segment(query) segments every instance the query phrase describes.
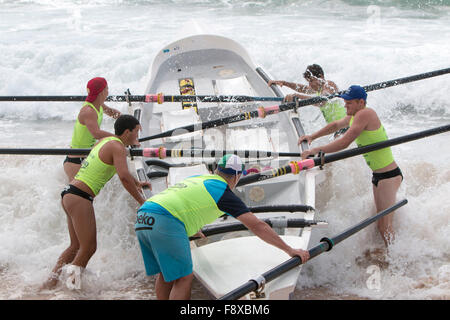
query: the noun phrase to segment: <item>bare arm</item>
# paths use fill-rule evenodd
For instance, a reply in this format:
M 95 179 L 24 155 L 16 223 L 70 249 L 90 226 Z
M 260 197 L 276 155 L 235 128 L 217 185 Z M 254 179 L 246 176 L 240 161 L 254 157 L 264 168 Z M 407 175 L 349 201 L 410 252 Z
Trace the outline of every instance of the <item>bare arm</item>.
M 268 82 L 269 87 L 270 86 L 273 84 L 278 85 L 281 87 L 285 86 L 295 91 L 302 93 L 311 93 L 309 86 L 301 84 L 293 83 L 294 82 L 289 82 L 282 80 L 272 80 Z
M 118 110 L 110 107 L 105 104 L 102 105 L 102 106 L 104 110 L 104 113 L 111 117 L 115 119 L 117 119 L 121 114 Z
M 112 136 L 113 134 L 109 132 L 100 129 L 97 122 L 97 115 L 95 111 L 93 109 L 89 108 L 85 108 L 80 112 L 79 119 L 80 123 L 85 125 L 89 131 L 96 140 L 99 140 L 105 137 Z
M 121 182 L 124 187 L 137 202 L 141 205 L 145 202 L 145 200 L 139 190 L 138 186 L 134 177 L 130 174 L 127 163 L 126 156 L 126 150 L 124 147 L 117 144 L 114 147 L 112 155 L 113 157 L 113 164 L 115 168 Z
M 325 153 L 331 153 L 339 151 L 344 149 L 348 147 L 361 133 L 367 126 L 370 119 L 370 114 L 367 109 L 365 110 L 361 110 L 355 117 L 352 125 L 342 137 L 326 145 L 319 147 L 313 148 L 309 150 L 302 153 L 302 157 L 303 159 L 312 154 L 316 154 L 320 151 L 323 151 Z M 345 117 L 350 119 L 350 116 Z M 337 121 L 344 120 L 342 119 Z
M 305 140 L 311 145 L 312 141 L 323 136 L 331 134 L 335 132 L 340 129 L 348 127 L 350 122 L 351 116 L 347 116 L 343 118 L 342 119 L 331 122 L 321 129 L 310 135 L 305 135 L 300 137 L 298 141 L 298 144 Z
M 307 261 L 309 257 L 308 251 L 303 250 L 299 249 L 295 249 L 286 244 L 280 236 L 275 232 L 272 229 L 268 224 L 263 221 L 258 219 L 253 213 L 249 212 L 239 216 L 237 219 L 242 222 L 245 226 L 257 236 L 264 241 L 282 250 L 292 257 L 295 256 L 300 256 L 303 262 Z

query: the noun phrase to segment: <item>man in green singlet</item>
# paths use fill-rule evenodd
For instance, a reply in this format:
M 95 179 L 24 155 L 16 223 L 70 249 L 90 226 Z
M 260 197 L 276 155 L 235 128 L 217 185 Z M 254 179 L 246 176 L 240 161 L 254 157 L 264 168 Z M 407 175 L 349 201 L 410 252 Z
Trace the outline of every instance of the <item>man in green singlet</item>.
M 328 144 L 305 151 L 301 154 L 303 159 L 311 155 L 317 154 L 321 151 L 325 153 L 332 153 L 345 149 L 355 140 L 358 146 L 363 146 L 387 140 L 388 138 L 385 129 L 382 124 L 376 113 L 373 109 L 366 107 L 366 102 L 367 94 L 362 86 L 353 85 L 343 94 L 339 96 L 344 99 L 347 116 L 340 120 L 334 121 L 311 135 L 303 136 L 299 138 L 299 143 L 305 140 L 310 144 L 314 140 L 318 138 L 332 133 L 341 128 L 350 126 L 347 132 L 340 138 Z M 403 179 L 402 172 L 394 160 L 390 147 L 363 154 L 366 162 L 373 172 L 372 181 L 374 198 L 377 211 L 379 212 L 395 204 L 397 192 Z M 392 223 L 393 215 L 387 215 L 379 220 L 378 225 L 378 229 L 387 247 L 394 239 L 394 232 Z
M 151 187 L 150 183 L 138 181 L 130 174 L 127 163 L 127 153 L 126 146 L 137 144 L 138 131 L 141 129 L 138 120 L 130 115 L 121 115 L 114 123 L 115 135 L 102 139 L 94 146 L 75 177 L 61 194 L 61 202 L 67 218 L 70 241 L 70 245 L 60 256 L 49 278 L 42 288 L 51 289 L 56 285 L 62 268 L 69 263 L 70 273 L 69 281 L 76 287 L 80 285 L 80 279 L 76 279 L 75 274 L 80 275 L 97 248 L 96 233 L 96 223 L 93 200 L 107 182 L 117 173 L 124 187 L 140 205 L 144 204 L 145 200 L 142 194 L 142 187 Z
M 264 241 L 282 250 L 289 256 L 299 256 L 305 263 L 309 257 L 309 252 L 305 250 L 292 248 L 275 232 L 264 222 L 256 217 L 241 200 L 232 192 L 241 177 L 244 167 L 240 158 L 235 155 L 226 155 L 218 162 L 218 167 L 214 175 L 203 175 L 190 177 L 150 198 L 142 205 L 138 211 L 135 227 L 136 233 L 141 249 L 147 276 L 158 274 L 156 285 L 156 297 L 161 300 L 174 299 L 189 299 L 191 294 L 191 285 L 193 277 L 193 268 L 189 241 L 189 237 L 197 234 L 202 236 L 200 229 L 205 225 L 214 221 L 225 213 L 241 221 L 247 228 Z
M 100 77 L 97 77 L 90 80 L 87 84 L 88 95 L 77 117 L 77 120 L 74 127 L 71 144 L 71 148 L 76 148 L 85 149 L 92 148 L 96 141 L 104 137 L 113 136 L 113 134 L 109 132 L 100 129 L 104 113 L 113 118 L 116 119 L 120 116 L 120 112 L 118 110 L 108 107 L 105 103 L 105 101 L 108 96 L 108 86 L 106 80 Z M 63 166 L 69 182 L 71 181 L 79 170 L 84 157 L 73 155 L 69 155 L 65 158 Z
M 279 80 L 268 81 L 269 86 L 273 84 L 281 86 L 285 86 L 300 93 L 301 94 L 292 94 L 286 95 L 285 100 L 287 102 L 292 102 L 295 96 L 301 99 L 308 99 L 318 95 L 323 96 L 329 95 L 339 91 L 338 87 L 333 81 L 325 80 L 323 70 L 318 64 L 308 65 L 306 70 L 303 74 L 304 79 L 309 83 L 306 85 Z M 344 106 L 340 104 L 340 102 L 335 100 L 331 100 L 315 105 L 319 107 L 327 123 L 341 119 L 346 116 L 346 112 Z

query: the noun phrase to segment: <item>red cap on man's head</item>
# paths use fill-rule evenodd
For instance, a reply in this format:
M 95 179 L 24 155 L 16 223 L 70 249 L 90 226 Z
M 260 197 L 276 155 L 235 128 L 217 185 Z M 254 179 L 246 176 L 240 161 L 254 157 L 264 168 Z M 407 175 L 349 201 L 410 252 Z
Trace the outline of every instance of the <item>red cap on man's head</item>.
M 92 79 L 87 83 L 87 89 L 88 95 L 86 99 L 86 101 L 91 102 L 91 103 L 97 98 L 98 94 L 102 92 L 105 88 L 107 85 L 107 80 L 101 77 L 97 77 Z

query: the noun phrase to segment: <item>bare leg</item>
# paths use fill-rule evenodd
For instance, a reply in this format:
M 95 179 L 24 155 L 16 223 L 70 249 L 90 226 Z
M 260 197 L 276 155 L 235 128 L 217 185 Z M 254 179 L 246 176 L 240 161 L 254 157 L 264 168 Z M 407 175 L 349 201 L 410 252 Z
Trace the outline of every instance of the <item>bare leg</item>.
M 55 287 L 58 281 L 59 276 L 61 272 L 61 268 L 66 264 L 71 263 L 76 255 L 79 249 L 79 243 L 75 231 L 73 227 L 72 221 L 66 210 L 62 201 L 61 202 L 62 206 L 67 216 L 67 221 L 70 239 L 70 244 L 68 248 L 66 248 L 58 259 L 56 264 L 52 271 L 52 273 L 46 282 L 42 285 L 41 289 L 51 289 Z
M 377 187 L 373 186 L 373 190 L 377 213 L 388 208 L 395 204 L 396 200 L 396 195 L 402 181 L 402 176 L 398 176 L 388 179 L 380 180 Z M 385 243 L 386 247 L 394 241 L 395 235 L 392 223 L 393 219 L 393 213 L 392 213 L 378 220 L 378 228 L 381 235 Z
M 156 281 L 156 295 L 158 300 L 168 300 L 170 296 L 170 293 L 172 289 L 174 282 L 166 282 L 161 272 L 159 274 Z
M 49 279 L 43 284 L 42 289 L 52 289 L 57 283 L 59 275 L 63 266 L 70 263 L 85 268 L 89 260 L 95 252 L 96 248 L 96 227 L 94 210 L 91 202 L 87 200 L 71 194 L 68 194 L 63 197 L 62 204 L 63 208 L 67 215 L 67 219 L 70 238 L 70 246 L 60 255 Z
M 193 274 L 192 273 L 189 275 L 181 278 L 174 281 L 173 287 L 170 293 L 170 300 L 189 300 L 191 297 L 191 287 L 193 278 Z
M 64 170 L 68 178 L 68 182 L 70 183 L 78 172 L 81 166 L 81 165 L 73 163 L 67 162 L 63 164 Z
M 193 278 L 193 274 L 188 275 L 170 282 L 165 282 L 161 272 L 158 276 L 156 283 L 156 294 L 158 300 L 186 300 L 190 299 L 191 293 L 191 287 Z
M 64 197 L 63 201 L 68 213 L 69 213 L 75 233 L 79 243 L 79 249 L 71 264 L 85 268 L 89 260 L 95 252 L 97 247 L 96 234 L 96 225 L 95 214 L 92 202 L 74 195 L 69 194 Z

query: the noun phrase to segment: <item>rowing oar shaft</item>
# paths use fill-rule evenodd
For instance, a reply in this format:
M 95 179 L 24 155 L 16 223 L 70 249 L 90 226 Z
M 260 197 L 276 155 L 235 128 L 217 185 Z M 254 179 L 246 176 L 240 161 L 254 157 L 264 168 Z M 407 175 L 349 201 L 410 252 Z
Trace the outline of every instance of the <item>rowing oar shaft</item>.
M 261 117 L 259 118 L 263 118 L 267 115 L 277 113 L 280 111 L 280 106 L 274 106 L 270 107 L 260 107 L 256 110 L 222 118 L 185 126 L 168 130 L 152 136 L 144 137 L 139 139 L 140 142 L 166 137 L 175 136 L 187 133 L 215 127 L 251 119 Z
M 42 148 L 38 149 L 34 148 L 20 148 L 22 149 L 14 148 L 0 148 L 0 154 L 4 154 L 27 155 L 66 155 L 83 156 L 88 155 L 91 149 L 49 149 Z
M 290 173 L 296 174 L 303 170 L 309 169 L 318 166 L 362 154 L 411 141 L 442 133 L 446 132 L 450 130 L 450 124 L 448 125 L 442 126 L 407 135 L 368 145 L 326 155 L 322 157 L 316 157 L 299 161 L 294 161 L 287 165 L 286 166 L 258 173 L 241 178 L 237 185 L 240 186 L 256 182 L 273 178 Z
M 319 96 L 303 100 L 298 100 L 294 102 L 268 107 L 260 107 L 256 110 L 235 115 L 223 118 L 195 124 L 188 125 L 170 130 L 151 136 L 140 138 L 139 141 L 144 141 L 166 137 L 179 135 L 187 133 L 215 127 L 255 118 L 264 118 L 268 115 L 290 110 L 327 101 L 337 97 L 346 91 L 341 91 L 332 95 L 324 96 Z M 450 68 L 439 70 L 411 76 L 365 86 L 366 91 L 372 91 L 386 88 L 402 84 L 450 73 Z
M 260 219 L 273 228 L 302 228 L 324 223 L 324 221 L 309 220 L 301 219 L 274 219 L 266 218 L 264 219 Z M 225 223 L 214 225 L 212 225 L 202 228 L 201 232 L 206 236 L 210 236 L 220 234 L 231 232 L 242 231 L 246 231 L 248 230 L 246 226 L 239 222 L 234 222 L 232 223 Z M 197 240 L 202 238 L 195 236 L 193 236 L 188 239 L 191 240 Z
M 252 279 L 241 286 L 219 298 L 219 300 L 235 300 L 251 292 L 258 290 L 263 283 L 267 283 L 278 277 L 288 271 L 302 264 L 301 257 L 295 256 L 274 268 L 266 272 L 256 279 Z M 331 238 L 322 238 L 320 244 L 309 250 L 310 260 L 326 251 L 330 251 L 333 247 L 335 245 L 346 239 L 386 215 L 396 210 L 406 204 L 408 200 L 404 199 L 391 207 L 382 211 L 376 215 L 363 221 L 356 225 Z
M 219 158 L 226 154 L 234 154 L 238 155 L 242 158 L 253 158 L 276 157 L 299 157 L 302 155 L 299 153 L 277 152 L 254 150 L 213 150 L 191 149 L 167 149 L 163 147 L 157 148 L 132 149 L 132 151 L 134 156 L 141 156 L 153 158 L 158 158 L 163 159 L 167 157 L 175 157 L 208 158 Z
M 140 156 L 152 158 L 158 158 L 163 159 L 169 157 L 213 158 L 219 158 L 226 154 L 234 154 L 238 155 L 242 158 L 248 159 L 253 158 L 282 157 L 300 157 L 300 153 L 278 152 L 251 150 L 213 150 L 191 149 L 167 149 L 163 147 L 155 148 L 129 149 L 130 156 Z M 64 149 L 32 148 L 0 148 L 0 154 L 32 155 L 88 155 L 91 149 L 72 149 L 68 148 Z
M 259 101 L 282 101 L 284 98 L 276 97 L 257 97 L 238 95 L 221 95 L 217 96 L 209 95 L 165 95 L 160 93 L 158 94 L 136 95 L 118 95 L 108 96 L 106 101 L 125 102 L 155 102 L 159 103 L 170 102 L 187 102 L 191 101 L 212 102 L 236 102 Z M 425 79 L 450 73 L 450 68 L 443 69 L 424 73 L 370 85 L 364 87 L 366 91 L 371 91 L 390 87 L 411 82 Z M 73 95 L 71 96 L 0 96 L 0 101 L 57 101 L 62 102 L 81 101 L 85 101 L 86 96 L 81 96 Z M 322 102 L 335 97 L 343 93 L 343 91 L 326 97 L 318 97 L 301 101 L 298 106 L 303 106 Z M 295 104 L 284 105 L 289 106 L 297 107 Z M 290 107 L 284 110 L 293 109 Z
M 276 97 L 257 97 L 238 95 L 221 95 L 217 96 L 207 95 L 174 95 L 152 94 L 145 95 L 115 95 L 107 97 L 106 101 L 117 102 L 138 102 L 157 103 L 161 104 L 165 102 L 193 102 L 197 101 L 204 102 L 239 102 L 262 101 L 282 101 L 284 98 Z M 70 102 L 85 101 L 87 96 L 81 96 L 73 95 L 71 96 L 0 96 L 0 101 L 42 101 L 65 102 Z

